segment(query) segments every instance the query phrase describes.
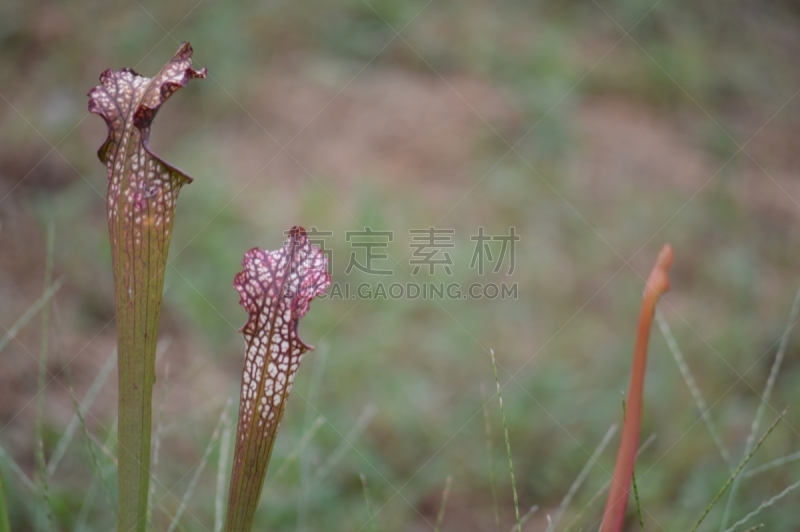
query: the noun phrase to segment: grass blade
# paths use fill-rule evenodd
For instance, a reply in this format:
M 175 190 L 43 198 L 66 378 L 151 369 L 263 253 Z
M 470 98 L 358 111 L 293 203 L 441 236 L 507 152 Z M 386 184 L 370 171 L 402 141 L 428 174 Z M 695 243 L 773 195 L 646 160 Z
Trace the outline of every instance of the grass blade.
M 0 351 L 1 353 L 16 336 L 27 324 L 50 300 L 60 289 L 63 285 L 63 279 L 58 279 L 52 285 L 48 286 L 44 292 L 23 314 L 6 332 L 0 340 Z
M 176 528 L 182 516 L 185 511 L 197 485 L 200 477 L 208 462 L 208 459 L 215 446 L 220 442 L 222 428 L 226 423 L 229 416 L 230 400 L 229 400 L 221 413 L 218 421 L 211 436 L 200 461 L 195 468 L 193 475 L 181 500 L 178 509 L 169 526 L 167 532 L 173 532 Z
M 640 529 L 644 532 L 645 527 L 644 524 L 644 520 L 640 501 L 636 479 L 635 470 L 632 474 L 632 484 L 635 504 L 637 513 L 637 517 L 640 527 Z
M 95 441 L 89 431 L 82 413 L 82 408 L 77 400 L 72 383 L 71 373 L 67 365 L 64 370 L 66 376 L 68 389 L 70 397 L 73 403 L 73 407 L 75 411 L 76 425 L 81 427 L 92 466 L 96 475 L 102 479 L 103 473 L 98 455 L 95 450 L 95 444 L 105 453 L 112 463 L 116 464 L 113 454 L 108 451 L 102 443 Z M 109 508 L 116 512 L 116 508 L 110 493 L 104 481 L 102 485 L 106 499 Z
M 313 365 L 306 394 L 306 401 L 302 426 L 307 427 L 313 416 L 318 414 L 313 406 L 316 402 L 326 365 L 329 352 L 328 345 L 324 343 L 318 346 L 316 354 L 313 360 Z M 310 461 L 304 459 L 304 454 L 299 452 L 297 459 L 299 463 L 300 491 L 297 502 L 297 513 L 296 532 L 306 532 L 309 513 L 309 500 L 312 488 L 311 481 L 313 476 L 312 465 Z M 285 473 L 285 469 L 278 473 Z M 286 462 L 281 466 L 282 470 Z M 276 479 L 280 477 L 276 474 Z
M 610 441 L 613 438 L 619 426 L 615 423 L 611 425 L 593 453 L 578 475 L 560 504 L 552 521 L 547 528 L 547 532 L 553 531 L 556 527 L 574 496 L 580 488 Z
M 523 525 L 538 511 L 539 507 L 538 505 L 533 505 L 526 513 L 526 514 L 522 516 L 520 520 L 520 524 Z M 516 523 L 510 528 L 509 532 L 513 532 L 517 527 Z
M 449 475 L 447 478 L 445 487 L 443 492 L 442 499 L 439 511 L 437 517 L 436 526 L 435 524 L 434 532 L 440 532 L 441 528 L 444 518 L 446 506 L 451 488 L 452 480 L 452 475 Z
M 522 523 L 520 518 L 518 497 L 516 485 L 509 436 L 504 408 L 499 380 L 495 355 L 492 348 L 490 352 L 497 392 L 501 414 L 509 466 L 510 475 L 515 513 L 517 532 L 521 532 Z
M 706 403 L 671 330 L 668 323 L 660 311 L 656 308 L 656 320 L 683 378 L 708 429 L 714 442 L 718 449 L 723 460 L 732 472 L 734 465 L 730 454 L 723 442 L 710 414 L 710 410 Z
M 76 411 L 60 438 L 52 453 L 48 464 L 47 473 L 50 478 L 55 473 L 79 425 L 79 415 L 78 408 L 84 412 L 86 412 L 90 409 L 114 367 L 116 362 L 116 348 L 108 358 L 95 378 L 80 404 L 76 404 Z
M 0 474 L 0 532 L 11 532 L 10 523 L 6 506 L 5 492 L 4 483 L 2 478 L 2 474 Z
M 288 469 L 289 466 L 301 455 L 305 448 L 310 442 L 318 430 L 326 423 L 322 416 L 318 416 L 301 438 L 300 442 L 294 447 L 283 461 L 274 476 L 275 480 L 279 479 Z
M 488 401 L 484 400 L 483 411 L 486 439 L 486 443 L 490 480 L 490 484 L 493 506 L 495 523 L 497 531 L 499 532 L 501 525 L 498 499 L 497 494 L 497 488 L 493 452 L 493 445 L 492 430 L 489 413 L 488 405 Z M 485 387 L 482 382 L 481 387 L 481 393 L 485 400 L 486 394 Z
M 113 501 L 110 491 L 103 480 L 103 470 L 98 455 L 95 450 L 95 443 L 89 432 L 82 414 L 79 414 L 79 423 L 82 429 L 86 441 L 86 445 L 89 452 L 91 462 L 96 475 L 101 479 L 101 486 L 109 508 L 116 512 L 117 508 Z M 112 454 L 106 451 L 105 453 L 115 465 Z M 76 412 L 81 411 L 76 404 Z M 104 445 L 99 445 L 102 451 L 105 447 Z M 72 391 L 71 385 L 69 390 Z
M 800 460 L 800 451 L 799 451 L 766 463 L 760 466 L 751 469 L 742 474 L 743 478 L 748 478 L 763 472 L 769 470 L 782 466 L 795 461 Z
M 75 526 L 76 530 L 82 530 L 86 528 L 86 524 L 96 495 L 97 488 L 97 484 L 100 483 L 106 495 L 107 499 L 113 501 L 108 487 L 105 481 L 107 474 L 118 469 L 114 455 L 109 458 L 109 464 L 101 468 L 100 472 L 93 477 L 92 483 L 84 498 Z M 110 428 L 107 435 L 106 440 L 102 447 L 105 448 L 112 446 L 116 441 L 115 435 L 117 431 L 118 421 L 116 418 Z M 109 508 L 114 508 L 113 504 L 109 503 Z
M 347 453 L 352 447 L 354 442 L 359 439 L 371 422 L 377 412 L 377 408 L 372 404 L 368 404 L 363 408 L 359 417 L 337 447 L 331 454 L 315 475 L 312 482 L 313 485 L 317 485 L 323 481 L 335 468 L 340 463 Z
M 782 492 L 763 502 L 755 509 L 724 531 L 727 532 L 733 532 L 738 526 L 742 525 L 757 515 L 765 509 L 770 507 L 791 492 L 800 487 L 800 482 L 796 482 L 783 490 Z M 748 529 L 751 530 L 762 527 L 764 524 Z
M 75 531 L 80 532 L 84 531 L 87 527 L 86 525 L 93 501 L 94 501 L 98 487 L 98 477 L 93 477 L 90 485 L 86 492 L 75 522 Z
M 74 390 L 71 371 L 69 365 L 64 366 L 64 372 L 66 377 L 69 394 L 73 403 L 75 427 L 80 427 L 82 431 L 90 460 L 95 476 L 101 480 L 101 484 L 108 507 L 112 512 L 116 513 L 117 507 L 108 487 L 103 479 L 104 473 L 96 448 L 100 450 L 116 468 L 117 462 L 116 456 L 107 448 L 108 439 L 112 438 L 115 431 L 112 427 L 108 434 L 106 443 L 98 441 L 89 431 L 83 412 L 88 412 L 95 395 L 102 387 L 103 383 L 113 367 L 116 353 L 112 353 L 100 373 L 95 379 L 86 395 L 91 399 L 88 405 L 82 406 L 78 401 Z M 72 438 L 72 434 L 63 436 L 59 442 L 59 446 L 62 450 L 62 456 Z M 68 428 L 72 425 L 72 420 Z
M 750 452 L 742 461 L 719 491 L 708 505 L 690 532 L 695 532 L 714 506 L 732 484 L 769 435 L 783 418 L 786 411 L 785 409 L 776 419 L 754 446 Z
M 748 455 L 752 449 L 754 441 L 767 405 L 770 398 L 784 359 L 791 330 L 794 326 L 800 309 L 800 288 L 798 288 L 789 315 L 785 329 L 781 338 L 779 346 L 763 393 L 746 442 L 744 455 Z M 724 530 L 727 526 L 741 480 L 739 476 L 734 483 L 727 501 L 720 527 L 720 531 Z
M 215 507 L 214 532 L 221 532 L 223 528 L 224 514 L 224 502 L 225 476 L 227 472 L 227 463 L 230 453 L 230 434 L 232 427 L 230 416 L 226 416 L 223 427 L 219 450 L 219 457 L 216 484 Z M 232 400 L 228 399 L 228 405 L 232 404 Z
M 377 530 L 374 518 L 374 514 L 368 492 L 366 476 L 362 473 L 360 476 L 366 504 L 369 516 L 369 521 L 371 525 L 373 532 L 377 532 Z
M 36 493 L 37 489 L 35 484 L 18 464 L 8 454 L 3 447 L 0 447 L 0 457 L 17 476 L 25 487 L 32 493 Z
M 49 487 L 43 437 L 44 420 L 45 390 L 48 374 L 47 370 L 49 350 L 49 327 L 50 307 L 49 303 L 42 306 L 41 317 L 38 387 L 35 443 L 36 441 L 36 462 L 47 526 L 49 530 L 53 530 L 53 521 L 51 503 L 49 493 Z M 54 227 L 51 223 L 48 228 L 44 285 L 46 289 L 52 283 L 54 243 Z

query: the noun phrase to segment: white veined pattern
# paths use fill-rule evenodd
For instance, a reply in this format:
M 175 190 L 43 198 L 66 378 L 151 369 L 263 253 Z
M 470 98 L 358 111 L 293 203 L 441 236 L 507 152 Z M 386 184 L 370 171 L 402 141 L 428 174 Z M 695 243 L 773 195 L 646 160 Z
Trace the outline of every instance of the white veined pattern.
M 243 270 L 234 277 L 234 286 L 240 294 L 240 303 L 248 312 L 248 319 L 242 329 L 246 344 L 246 350 L 240 399 L 240 410 L 228 507 L 235 513 L 228 516 L 229 524 L 246 518 L 245 513 L 254 512 L 262 486 L 272 448 L 294 378 L 303 355 L 310 347 L 300 340 L 297 330 L 298 321 L 307 311 L 311 300 L 325 291 L 330 283 L 326 257 L 320 249 L 310 243 L 303 228 L 293 227 L 289 233 L 288 240 L 280 250 L 270 251 L 253 248 L 246 253 L 242 262 Z

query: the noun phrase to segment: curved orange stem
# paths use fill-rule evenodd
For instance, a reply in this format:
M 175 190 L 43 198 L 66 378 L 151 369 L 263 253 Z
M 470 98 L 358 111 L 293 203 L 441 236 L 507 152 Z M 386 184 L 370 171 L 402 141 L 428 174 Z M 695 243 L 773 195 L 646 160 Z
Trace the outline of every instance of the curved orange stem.
M 640 314 L 625 416 L 621 440 L 609 494 L 605 508 L 601 532 L 622 532 L 640 432 L 644 383 L 650 330 L 657 302 L 670 287 L 668 272 L 673 260 L 672 247 L 667 243 L 662 249 L 647 280 Z

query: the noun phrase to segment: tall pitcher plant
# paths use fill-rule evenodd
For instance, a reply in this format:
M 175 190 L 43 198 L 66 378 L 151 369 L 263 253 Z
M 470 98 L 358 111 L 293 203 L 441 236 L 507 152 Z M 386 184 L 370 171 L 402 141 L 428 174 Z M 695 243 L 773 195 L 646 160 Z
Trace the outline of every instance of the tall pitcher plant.
M 152 393 L 155 377 L 155 354 L 166 263 L 178 193 L 182 186 L 193 181 L 190 177 L 153 153 L 148 143 L 151 125 L 161 105 L 175 92 L 194 78 L 204 78 L 207 71 L 191 69 L 192 49 L 189 43 L 183 43 L 174 56 L 153 78 L 144 77 L 129 68 L 103 71 L 100 83 L 89 92 L 89 111 L 101 116 L 108 125 L 108 137 L 97 153 L 108 170 L 107 210 L 114 278 L 119 365 L 119 454 L 118 461 L 119 531 L 144 531 L 146 527 L 150 462 Z
M 234 277 L 234 285 L 240 296 L 240 303 L 248 313 L 248 319 L 242 329 L 246 345 L 240 397 L 240 408 L 229 494 L 226 532 L 250 530 L 254 520 L 273 446 L 295 376 L 303 356 L 311 347 L 298 337 L 298 323 L 308 310 L 311 300 L 325 292 L 330 283 L 325 254 L 310 242 L 303 227 L 294 227 L 289 232 L 287 241 L 281 249 L 270 251 L 253 248 L 246 253 L 242 262 L 243 270 Z

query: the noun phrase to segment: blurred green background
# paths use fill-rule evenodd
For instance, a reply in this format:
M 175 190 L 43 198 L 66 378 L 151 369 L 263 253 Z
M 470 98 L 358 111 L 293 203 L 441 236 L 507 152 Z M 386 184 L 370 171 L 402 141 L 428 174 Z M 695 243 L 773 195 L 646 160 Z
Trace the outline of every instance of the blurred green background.
M 284 231 L 296 224 L 332 232 L 333 282 L 377 284 L 380 278 L 345 270 L 352 250 L 344 234 L 366 226 L 395 233 L 383 266 L 397 265 L 385 282 L 517 282 L 517 300 L 317 300 L 300 326 L 302 337 L 317 348 L 301 366 L 265 486 L 258 530 L 372 530 L 359 474 L 366 476 L 376 530 L 433 530 L 447 476 L 453 481 L 442 530 L 496 530 L 490 468 L 493 462 L 503 531 L 513 524 L 513 504 L 489 348 L 497 355 L 521 509 L 541 506 L 523 530 L 543 530 L 608 428 L 620 419 L 644 278 L 664 241 L 676 248 L 671 290 L 661 305 L 733 462 L 739 461 L 797 290 L 799 218 L 800 7 L 790 0 L 769 3 L 672 0 L 633 2 L 328 1 L 12 2 L 0 6 L 0 334 L 5 335 L 44 290 L 47 225 L 55 226 L 54 275 L 65 283 L 52 302 L 44 446 L 51 458 L 74 413 L 73 397 L 82 400 L 114 349 L 113 294 L 105 215 L 106 171 L 94 155 L 106 135 L 103 121 L 86 113 L 86 95 L 104 69 L 127 66 L 152 76 L 187 39 L 210 78 L 192 82 L 161 110 L 153 130 L 153 149 L 196 179 L 181 191 L 167 277 L 156 398 L 162 429 L 155 488 L 154 528 L 165 531 L 199 463 L 207 462 L 177 529 L 213 530 L 219 447 L 204 452 L 227 398 L 238 399 L 245 315 L 230 284 L 246 248 L 280 246 Z M 730 474 L 659 330 L 652 334 L 642 438 L 657 435 L 637 464 L 638 485 L 647 530 L 688 529 Z M 35 480 L 34 441 L 40 332 L 36 314 L 0 354 L 0 464 L 15 531 L 44 526 L 42 502 L 22 478 Z M 48 482 L 56 530 L 110 530 L 115 518 L 80 428 Z M 410 228 L 454 228 L 453 275 L 410 276 Z M 112 462 L 116 391 L 114 370 L 84 417 L 112 500 L 116 484 Z M 746 477 L 731 508 L 731 523 L 800 478 L 800 462 Z M 518 233 L 515 272 L 480 275 L 468 267 L 480 226 L 489 234 Z M 761 428 L 800 398 L 797 334 L 792 335 Z M 751 462 L 752 468 L 800 449 L 800 414 L 795 407 Z M 611 476 L 617 438 L 602 454 L 557 527 L 562 530 Z M 798 530 L 797 494 L 793 493 L 754 520 L 772 530 Z M 581 529 L 597 530 L 602 501 L 586 508 Z M 711 512 L 705 530 L 719 529 L 727 497 Z M 483 405 L 493 430 L 488 454 Z M 639 529 L 631 507 L 630 530 Z

